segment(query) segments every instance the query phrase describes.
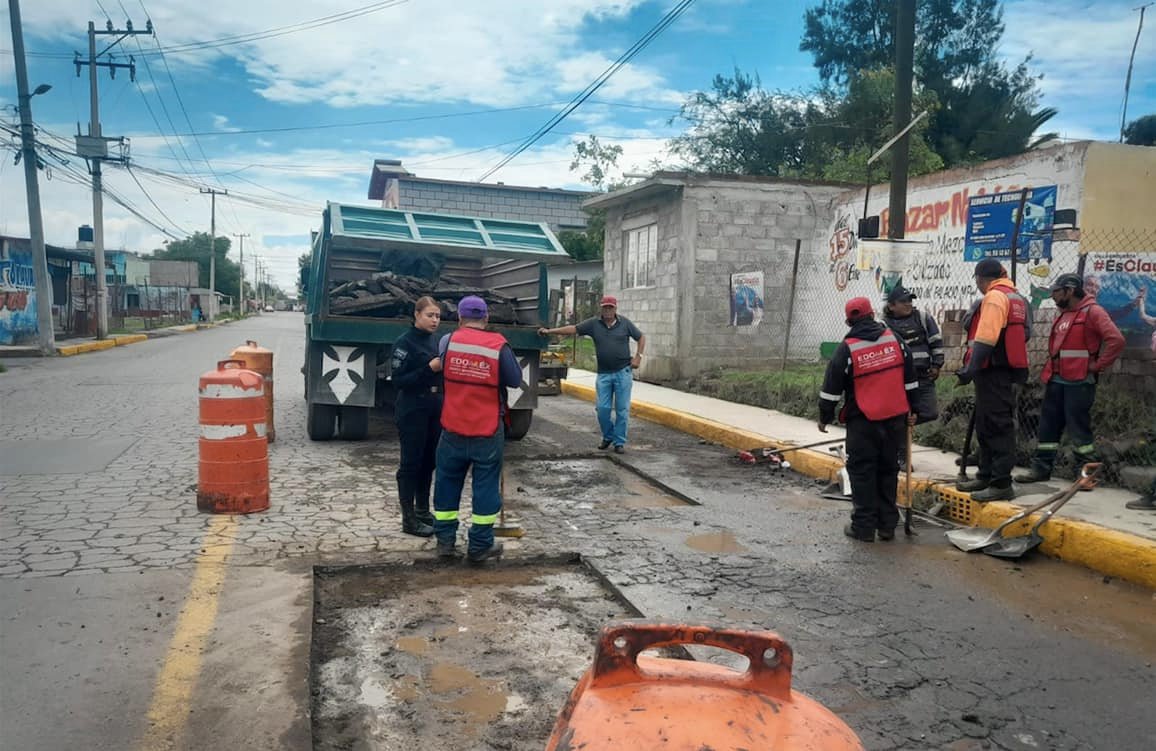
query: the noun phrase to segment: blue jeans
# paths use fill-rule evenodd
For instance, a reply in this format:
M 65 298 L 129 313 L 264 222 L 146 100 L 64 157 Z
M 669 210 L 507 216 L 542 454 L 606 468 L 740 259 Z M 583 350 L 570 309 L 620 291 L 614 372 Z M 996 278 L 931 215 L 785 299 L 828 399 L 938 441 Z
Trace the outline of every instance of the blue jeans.
M 615 372 L 598 373 L 596 377 L 596 412 L 603 439 L 621 447 L 626 443 L 632 384 L 633 379 L 631 366 Z M 614 420 L 610 419 L 613 410 Z
M 472 484 L 473 496 L 471 524 L 468 535 L 468 553 L 481 553 L 494 545 L 493 526 L 501 509 L 500 482 L 504 445 L 504 429 L 500 425 L 494 436 L 475 438 L 467 437 L 448 431 L 443 431 L 436 450 L 436 474 L 433 503 L 434 507 L 434 530 L 440 544 L 451 544 L 455 542 L 459 525 L 458 514 L 466 475 L 472 466 Z

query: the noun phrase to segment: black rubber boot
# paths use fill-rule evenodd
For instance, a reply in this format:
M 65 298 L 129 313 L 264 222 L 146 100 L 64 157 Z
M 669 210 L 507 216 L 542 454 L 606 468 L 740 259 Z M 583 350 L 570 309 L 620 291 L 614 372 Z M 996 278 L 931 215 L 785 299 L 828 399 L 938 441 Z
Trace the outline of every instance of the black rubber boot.
M 423 523 L 418 519 L 414 510 L 414 505 L 412 500 L 402 500 L 400 502 L 402 513 L 402 529 L 403 533 L 419 537 L 428 538 L 434 534 L 434 529 L 431 525 Z
M 1002 488 L 991 486 L 983 490 L 971 493 L 971 500 L 979 502 L 1006 501 L 1013 500 L 1016 496 L 1014 489 L 1010 486 Z
M 895 536 L 895 529 L 894 528 L 890 529 L 881 529 L 877 530 L 878 539 L 882 541 L 892 541 Z
M 862 542 L 875 542 L 875 530 L 856 530 L 851 524 L 847 524 L 844 528 L 844 534 L 850 538 Z
M 435 520 L 433 515 L 430 510 L 428 498 L 423 499 L 419 498 L 414 501 L 414 514 L 417 521 L 432 528 Z
M 454 542 L 447 543 L 443 543 L 439 541 L 437 545 L 437 554 L 440 559 L 447 560 L 457 559 L 458 555 L 458 551 Z
M 990 486 L 990 481 L 985 479 L 976 478 L 974 479 L 957 483 L 956 489 L 962 492 L 973 492 L 985 490 Z
M 1133 510 L 1137 510 L 1156 511 L 1156 495 L 1148 495 L 1126 503 L 1125 508 Z

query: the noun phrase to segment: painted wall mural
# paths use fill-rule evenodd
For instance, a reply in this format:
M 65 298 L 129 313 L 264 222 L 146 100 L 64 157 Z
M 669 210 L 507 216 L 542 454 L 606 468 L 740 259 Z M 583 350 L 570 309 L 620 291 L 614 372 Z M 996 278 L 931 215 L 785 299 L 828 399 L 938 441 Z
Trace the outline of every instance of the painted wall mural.
M 0 344 L 11 345 L 34 343 L 38 337 L 37 306 L 34 275 L 31 253 L 13 250 L 5 246 L 0 249 Z

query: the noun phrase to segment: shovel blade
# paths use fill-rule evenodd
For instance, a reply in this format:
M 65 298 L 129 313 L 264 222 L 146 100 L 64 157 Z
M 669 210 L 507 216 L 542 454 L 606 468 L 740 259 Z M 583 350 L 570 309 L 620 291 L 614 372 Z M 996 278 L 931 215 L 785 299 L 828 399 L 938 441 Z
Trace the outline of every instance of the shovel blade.
M 1001 539 L 997 531 L 981 528 L 970 528 L 966 529 L 950 530 L 944 533 L 947 538 L 955 547 L 965 552 L 969 552 L 992 545 Z
M 1031 552 L 1043 542 L 1043 538 L 1038 535 L 1031 534 L 1026 536 L 1004 539 L 983 549 L 983 553 L 996 557 L 1008 559 L 1017 559 Z

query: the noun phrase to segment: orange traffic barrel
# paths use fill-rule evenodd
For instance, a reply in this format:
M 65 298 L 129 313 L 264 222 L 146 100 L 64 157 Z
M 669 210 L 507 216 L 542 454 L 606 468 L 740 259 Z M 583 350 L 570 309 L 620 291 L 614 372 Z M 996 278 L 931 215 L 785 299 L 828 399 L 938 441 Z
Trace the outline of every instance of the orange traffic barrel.
M 269 508 L 268 444 L 266 439 L 265 406 L 265 383 L 262 374 L 244 368 L 241 360 L 224 360 L 217 363 L 217 369 L 202 374 L 199 383 L 200 436 L 199 441 L 199 472 L 197 490 L 197 508 L 202 511 L 217 513 L 250 513 Z
M 247 340 L 245 344 L 234 349 L 230 354 L 230 358 L 243 361 L 247 369 L 260 373 L 265 379 L 266 420 L 267 436 L 268 441 L 273 442 L 275 438 L 274 419 L 273 351 L 259 346 L 257 342 L 252 340 Z
M 839 751 L 864 748 L 855 733 L 827 708 L 791 689 L 792 650 L 776 633 L 637 621 L 628 621 L 604 627 L 597 643 L 593 665 L 579 681 L 557 720 L 546 751 L 581 749 L 588 751 L 661 748 L 665 751 L 699 751 L 703 749 L 754 749 Z M 741 654 L 750 661 L 746 670 L 741 672 L 716 664 L 643 655 L 643 651 L 686 645 L 712 646 Z

